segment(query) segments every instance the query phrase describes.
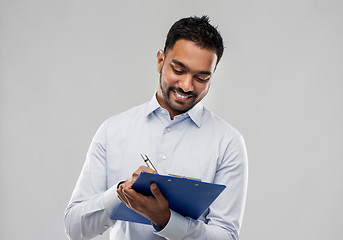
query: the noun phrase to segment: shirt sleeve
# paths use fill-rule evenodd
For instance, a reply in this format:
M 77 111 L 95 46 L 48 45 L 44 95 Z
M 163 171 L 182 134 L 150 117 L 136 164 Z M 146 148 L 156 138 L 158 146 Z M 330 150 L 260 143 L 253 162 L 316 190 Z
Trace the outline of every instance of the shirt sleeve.
M 227 146 L 221 162 L 219 165 L 214 182 L 219 184 L 223 184 L 227 186 L 225 190 L 220 195 L 209 208 L 208 212 L 201 220 L 195 220 L 181 215 L 171 210 L 171 216 L 169 222 L 162 230 L 153 232 L 156 234 L 167 239 L 187 239 L 192 240 L 213 239 L 220 240 L 224 239 L 239 240 L 239 233 L 244 212 L 247 191 L 248 171 L 248 166 L 247 155 L 244 141 L 241 135 L 237 140 L 233 141 Z
M 111 213 L 120 200 L 116 196 L 116 188 L 117 184 L 108 188 L 106 180 L 106 166 L 105 135 L 104 134 L 105 122 L 99 129 L 93 139 L 91 144 L 83 167 L 70 201 L 65 212 L 65 228 L 68 238 L 74 240 L 89 239 L 101 234 L 116 222 L 109 218 Z

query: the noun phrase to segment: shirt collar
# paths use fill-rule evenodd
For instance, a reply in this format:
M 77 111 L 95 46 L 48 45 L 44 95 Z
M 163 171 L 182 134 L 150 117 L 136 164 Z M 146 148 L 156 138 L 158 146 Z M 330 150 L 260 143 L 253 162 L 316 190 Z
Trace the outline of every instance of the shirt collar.
M 203 106 L 202 102 L 199 102 L 192 108 L 185 113 L 183 114 L 187 114 L 194 123 L 195 123 L 200 129 L 202 120 L 204 107 Z M 157 92 L 155 92 L 155 93 L 148 104 L 146 110 L 146 117 L 147 117 L 158 109 L 162 109 L 162 108 L 158 102 L 157 99 L 156 94 L 157 96 Z
M 148 104 L 146 110 L 146 114 L 145 112 L 146 117 L 147 117 L 156 110 L 160 108 L 161 108 L 161 107 L 157 100 L 156 96 L 157 92 L 155 92 L 155 93 Z

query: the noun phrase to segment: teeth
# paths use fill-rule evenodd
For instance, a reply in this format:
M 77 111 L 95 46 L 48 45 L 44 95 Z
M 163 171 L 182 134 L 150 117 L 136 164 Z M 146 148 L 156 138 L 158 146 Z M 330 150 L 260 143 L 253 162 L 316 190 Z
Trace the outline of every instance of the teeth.
M 184 96 L 179 94 L 180 93 L 175 92 L 177 96 L 178 97 L 184 99 L 188 98 L 188 96 Z

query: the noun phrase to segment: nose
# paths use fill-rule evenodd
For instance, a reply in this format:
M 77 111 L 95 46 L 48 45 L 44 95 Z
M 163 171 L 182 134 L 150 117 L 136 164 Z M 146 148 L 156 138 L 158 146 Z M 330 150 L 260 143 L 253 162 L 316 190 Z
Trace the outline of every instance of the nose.
M 179 82 L 179 87 L 185 92 L 190 92 L 194 90 L 193 82 L 193 78 L 192 74 L 188 74 L 184 76 Z

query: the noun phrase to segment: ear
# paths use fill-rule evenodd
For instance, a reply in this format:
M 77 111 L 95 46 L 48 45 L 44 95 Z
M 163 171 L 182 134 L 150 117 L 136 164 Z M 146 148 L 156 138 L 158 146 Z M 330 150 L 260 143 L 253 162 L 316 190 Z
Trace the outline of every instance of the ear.
M 162 68 L 165 57 L 165 55 L 163 51 L 164 50 L 159 50 L 157 53 L 157 70 L 160 74 L 162 69 Z

